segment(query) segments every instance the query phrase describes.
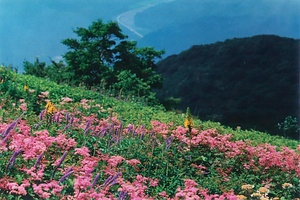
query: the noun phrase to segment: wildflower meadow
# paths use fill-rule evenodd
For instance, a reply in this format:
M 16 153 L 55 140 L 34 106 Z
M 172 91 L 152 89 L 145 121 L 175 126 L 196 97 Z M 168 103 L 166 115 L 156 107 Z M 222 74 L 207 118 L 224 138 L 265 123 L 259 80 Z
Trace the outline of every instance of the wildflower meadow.
M 161 106 L 149 107 L 137 98 L 122 96 L 109 97 L 109 91 L 105 94 L 95 91 L 61 85 L 31 76 L 17 74 L 4 67 L 0 67 L 0 169 L 0 199 L 117 199 L 121 200 L 132 199 L 164 199 L 168 200 L 191 199 L 218 199 L 222 200 L 255 199 L 276 199 L 287 200 L 299 198 L 300 182 L 300 142 L 251 130 L 243 130 L 241 126 L 234 129 L 213 122 L 205 122 L 193 118 L 189 110 L 185 113 L 166 112 Z

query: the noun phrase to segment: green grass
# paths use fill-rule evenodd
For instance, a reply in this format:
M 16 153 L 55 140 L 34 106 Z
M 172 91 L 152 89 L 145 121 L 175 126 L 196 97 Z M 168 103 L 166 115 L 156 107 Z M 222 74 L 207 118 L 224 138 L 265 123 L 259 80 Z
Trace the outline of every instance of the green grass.
M 65 85 L 59 85 L 53 82 L 32 76 L 19 74 L 13 74 L 15 83 L 17 84 L 18 90 L 22 91 L 25 83 L 28 83 L 30 89 L 36 89 L 38 88 L 42 91 L 50 91 L 50 100 L 56 103 L 60 102 L 62 97 L 68 97 L 72 98 L 74 102 L 78 102 L 82 99 L 94 100 L 96 105 L 97 102 L 105 108 L 111 108 L 112 112 L 115 112 L 125 123 L 138 123 L 149 127 L 150 123 L 150 120 L 158 120 L 165 123 L 173 122 L 176 125 L 183 125 L 184 115 L 173 112 L 167 111 L 161 106 L 150 107 L 145 105 L 145 102 L 138 102 L 138 97 L 133 100 L 131 99 L 127 101 L 118 100 L 113 97 L 109 97 L 110 94 L 108 90 L 106 95 L 100 94 L 99 92 L 86 90 L 85 88 L 72 87 Z M 234 139 L 239 140 L 251 140 L 256 145 L 264 143 L 267 143 L 278 146 L 287 146 L 295 149 L 300 143 L 299 141 L 287 139 L 280 136 L 273 136 L 266 133 L 253 130 L 242 130 L 238 131 L 216 122 L 208 121 L 202 121 L 199 119 L 194 119 L 195 126 L 204 129 L 208 129 L 212 128 L 216 129 L 221 133 L 228 134 L 232 134 Z

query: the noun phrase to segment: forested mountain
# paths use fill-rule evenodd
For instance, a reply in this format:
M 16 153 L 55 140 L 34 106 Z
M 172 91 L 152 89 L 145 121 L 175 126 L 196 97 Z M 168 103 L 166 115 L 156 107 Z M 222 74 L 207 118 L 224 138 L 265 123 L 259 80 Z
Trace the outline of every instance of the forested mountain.
M 274 134 L 278 133 L 277 123 L 281 122 L 288 116 L 292 116 L 297 117 L 299 110 L 299 44 L 299 40 L 271 35 L 259 35 L 247 38 L 240 38 L 230 39 L 225 41 L 207 45 L 197 45 L 177 55 L 170 56 L 158 63 L 158 69 L 164 78 L 163 88 L 158 91 L 158 96 L 166 102 L 171 97 L 181 99 L 176 109 L 184 110 L 189 106 L 193 114 L 198 116 L 204 120 L 214 120 L 234 127 L 239 126 L 243 128 L 267 131 Z

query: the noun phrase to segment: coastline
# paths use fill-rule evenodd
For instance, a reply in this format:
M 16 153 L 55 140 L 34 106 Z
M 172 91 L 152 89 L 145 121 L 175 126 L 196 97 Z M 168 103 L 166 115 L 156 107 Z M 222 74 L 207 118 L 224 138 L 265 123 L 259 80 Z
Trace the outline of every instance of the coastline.
M 127 29 L 133 33 L 140 38 L 143 38 L 145 34 L 142 32 L 148 32 L 150 31 L 136 26 L 134 22 L 134 19 L 135 15 L 146 10 L 151 7 L 155 6 L 162 3 L 166 3 L 174 1 L 175 0 L 165 0 L 163 1 L 158 3 L 154 3 L 138 8 L 124 12 L 119 15 L 118 15 L 116 19 L 119 24 Z

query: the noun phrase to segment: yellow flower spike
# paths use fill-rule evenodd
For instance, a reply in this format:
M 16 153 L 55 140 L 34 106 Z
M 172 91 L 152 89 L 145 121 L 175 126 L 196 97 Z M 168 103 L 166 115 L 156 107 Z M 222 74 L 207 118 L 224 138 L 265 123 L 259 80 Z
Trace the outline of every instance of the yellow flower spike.
M 194 126 L 192 117 L 190 111 L 189 107 L 188 106 L 186 113 L 184 124 L 185 129 L 186 128 L 189 128 L 190 129 Z
M 24 85 L 24 91 L 28 91 L 29 89 L 30 88 L 26 85 Z
M 55 106 L 49 101 L 48 101 L 45 107 L 46 109 L 46 113 L 49 114 L 53 114 L 56 110 Z
M 184 122 L 184 127 L 186 128 L 190 128 L 191 127 L 192 128 L 194 124 L 193 125 L 193 121 L 192 118 L 186 118 Z

